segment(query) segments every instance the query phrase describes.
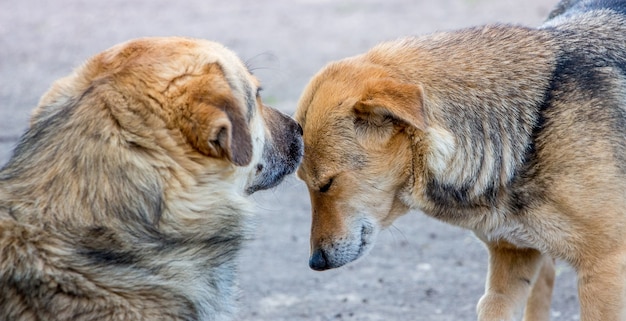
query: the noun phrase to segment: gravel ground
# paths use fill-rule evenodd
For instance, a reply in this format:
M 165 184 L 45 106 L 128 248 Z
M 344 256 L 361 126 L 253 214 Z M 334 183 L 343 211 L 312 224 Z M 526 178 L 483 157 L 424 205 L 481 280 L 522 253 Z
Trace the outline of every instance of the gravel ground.
M 293 113 L 299 95 L 309 78 L 327 62 L 363 52 L 378 42 L 405 36 L 496 22 L 536 26 L 544 19 L 556 0 L 377 0 L 348 1 L 312 0 L 275 1 L 159 0 L 118 0 L 98 1 L 76 0 L 0 0 L 0 164 L 6 161 L 19 135 L 26 127 L 29 114 L 52 81 L 67 74 L 88 57 L 117 43 L 136 37 L 178 35 L 205 38 L 221 42 L 237 52 L 251 67 L 264 84 L 264 100 L 287 113 Z M 486 251 L 481 243 L 469 232 L 437 222 L 418 212 L 410 213 L 381 235 L 375 248 L 366 258 L 337 270 L 315 272 L 308 269 L 310 209 L 308 194 L 302 182 L 292 177 L 275 190 L 254 194 L 259 214 L 256 234 L 240 257 L 240 279 L 241 291 L 239 320 L 364 320 L 475 320 L 475 305 L 483 291 L 487 265 Z M 552 320 L 579 320 L 575 273 L 560 262 L 552 310 Z

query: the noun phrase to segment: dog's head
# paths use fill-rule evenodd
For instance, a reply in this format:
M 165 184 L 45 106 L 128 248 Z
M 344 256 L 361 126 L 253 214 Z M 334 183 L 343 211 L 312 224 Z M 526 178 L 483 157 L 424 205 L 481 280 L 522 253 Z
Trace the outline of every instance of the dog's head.
M 198 180 L 211 173 L 235 187 L 244 195 L 275 186 L 288 174 L 292 173 L 300 162 L 302 153 L 301 128 L 295 121 L 274 109 L 264 105 L 259 94 L 261 85 L 235 54 L 220 44 L 203 40 L 171 37 L 138 39 L 118 45 L 95 56 L 70 76 L 56 82 L 51 89 L 42 99 L 31 120 L 31 124 L 46 122 L 69 105 L 78 106 L 72 112 L 76 121 L 101 122 L 91 127 L 91 135 L 109 135 L 105 139 L 114 140 L 126 147 L 135 147 L 135 157 L 152 153 L 162 159 L 149 162 L 154 166 L 170 166 L 164 158 L 169 157 Z M 173 167 L 168 175 L 176 172 Z
M 360 257 L 371 248 L 379 230 L 389 225 L 398 217 L 409 210 L 402 198 L 402 192 L 411 182 L 413 167 L 411 136 L 425 127 L 421 105 L 422 92 L 420 87 L 400 81 L 379 65 L 373 64 L 360 56 L 330 64 L 314 77 L 303 93 L 295 117 L 304 129 L 305 156 L 297 174 L 308 185 L 312 206 L 311 255 L 309 264 L 312 269 L 321 270 L 339 267 Z

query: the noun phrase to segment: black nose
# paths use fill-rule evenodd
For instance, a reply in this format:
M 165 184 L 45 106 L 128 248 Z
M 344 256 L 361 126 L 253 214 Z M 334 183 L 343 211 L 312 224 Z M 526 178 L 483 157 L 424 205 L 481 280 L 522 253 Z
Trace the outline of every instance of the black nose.
M 329 269 L 328 261 L 324 252 L 320 249 L 316 249 L 311 255 L 309 262 L 309 265 L 311 269 L 318 271 L 323 271 Z

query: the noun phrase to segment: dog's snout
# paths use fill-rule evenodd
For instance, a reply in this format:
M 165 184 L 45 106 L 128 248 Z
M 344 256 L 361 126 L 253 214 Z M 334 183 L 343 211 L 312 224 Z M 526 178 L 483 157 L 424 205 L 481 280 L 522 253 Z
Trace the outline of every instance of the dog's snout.
M 294 172 L 300 163 L 304 154 L 303 133 L 302 127 L 292 118 L 275 109 L 266 106 L 264 117 L 270 133 L 265 142 L 262 154 L 262 159 L 257 166 L 256 175 L 246 188 L 246 193 L 251 194 L 257 191 L 271 188 L 281 183 L 284 177 Z
M 309 262 L 309 265 L 311 269 L 318 271 L 322 271 L 326 270 L 330 268 L 327 257 L 322 249 L 316 249 L 311 255 Z

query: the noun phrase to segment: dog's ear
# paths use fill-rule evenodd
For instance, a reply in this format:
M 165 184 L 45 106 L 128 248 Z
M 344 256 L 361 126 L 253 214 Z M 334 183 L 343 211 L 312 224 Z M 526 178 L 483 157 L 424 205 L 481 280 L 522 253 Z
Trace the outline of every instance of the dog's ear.
M 234 164 L 238 166 L 245 166 L 251 162 L 253 150 L 251 135 L 245 115 L 242 109 L 238 107 L 237 102 L 227 97 L 222 97 L 216 100 L 214 96 L 213 99 L 198 101 L 192 108 L 192 112 L 186 115 L 181 128 L 182 132 L 193 147 L 205 155 L 218 158 L 225 158 L 229 160 Z
M 417 85 L 405 83 L 389 78 L 377 79 L 367 81 L 364 85 L 365 89 L 359 101 L 355 104 L 354 109 L 357 119 L 375 126 L 380 126 L 386 123 L 390 123 L 389 120 L 401 122 L 422 130 L 426 130 L 426 125 L 424 116 L 422 88 Z

